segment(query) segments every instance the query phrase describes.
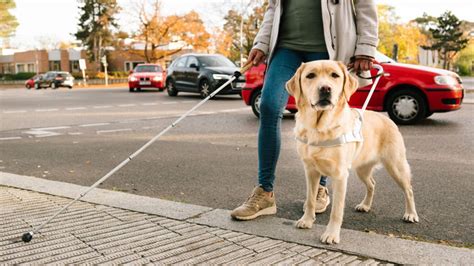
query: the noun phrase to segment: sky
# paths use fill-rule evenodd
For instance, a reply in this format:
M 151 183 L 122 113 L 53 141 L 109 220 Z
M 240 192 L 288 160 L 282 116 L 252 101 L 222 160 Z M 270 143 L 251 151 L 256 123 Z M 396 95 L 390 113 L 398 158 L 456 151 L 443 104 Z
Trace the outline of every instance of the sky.
M 15 0 L 17 7 L 11 11 L 17 17 L 19 24 L 15 35 L 11 40 L 11 45 L 23 49 L 32 49 L 37 48 L 47 43 L 63 41 L 74 41 L 72 34 L 77 31 L 78 9 L 77 0 Z M 403 23 L 422 15 L 424 12 L 433 16 L 438 16 L 447 10 L 452 11 L 459 19 L 473 21 L 474 0 L 394 0 L 374 0 L 378 4 L 386 4 L 395 7 L 395 11 Z M 250 0 L 162 0 L 163 12 L 168 15 L 185 13 L 194 9 L 200 14 L 208 29 L 222 25 L 228 3 L 238 6 L 242 2 Z M 124 9 L 119 17 L 119 24 L 127 31 L 134 31 L 136 19 L 133 3 L 138 0 L 117 0 Z

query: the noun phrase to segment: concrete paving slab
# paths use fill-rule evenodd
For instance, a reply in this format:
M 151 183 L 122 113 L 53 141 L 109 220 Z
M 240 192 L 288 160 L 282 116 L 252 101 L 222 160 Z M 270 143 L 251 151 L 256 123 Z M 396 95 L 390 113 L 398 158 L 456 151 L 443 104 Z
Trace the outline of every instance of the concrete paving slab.
M 201 264 L 231 263 L 248 264 L 255 263 L 259 265 L 285 261 L 287 266 L 303 260 L 313 265 L 320 262 L 335 264 L 347 259 L 349 255 L 308 247 L 293 243 L 226 230 L 158 216 L 89 203 L 80 202 L 82 212 L 66 211 L 61 219 L 52 220 L 48 227 L 44 227 L 42 231 L 36 234 L 31 242 L 25 244 L 18 239 L 22 233 L 31 230 L 32 222 L 25 222 L 24 217 L 31 217 L 31 221 L 35 221 L 35 209 L 46 208 L 45 214 L 52 215 L 56 210 L 46 207 L 62 199 L 55 196 L 0 185 L 0 203 L 2 227 L 8 234 L 9 239 L 0 240 L 0 264 L 71 264 L 124 264 L 128 263 L 139 264 Z M 41 204 L 29 209 L 24 209 L 24 202 L 32 199 L 40 200 Z M 352 261 L 363 264 L 367 261 L 374 262 L 369 258 L 351 256 Z M 90 217 L 94 215 L 103 218 L 90 225 Z M 19 219 L 4 219 L 16 213 Z M 309 250 L 316 250 L 313 254 L 299 252 Z M 21 229 L 14 232 L 10 231 L 12 228 Z M 67 228 L 67 230 L 56 230 L 59 228 Z M 4 204 L 7 200 L 10 204 Z M 258 241 L 246 241 L 254 239 Z
M 375 234 L 343 229 L 341 233 L 342 243 L 335 245 L 324 245 L 319 242 L 319 237 L 326 228 L 322 225 L 315 225 L 311 230 L 301 230 L 294 227 L 294 221 L 275 217 L 262 217 L 250 222 L 239 222 L 231 220 L 228 210 L 216 209 L 111 191 L 96 189 L 86 196 L 83 201 L 71 206 L 68 212 L 57 217 L 62 221 L 56 221 L 47 226 L 39 237 L 40 241 L 54 241 L 56 234 L 71 238 L 79 238 L 95 245 L 101 255 L 107 254 L 108 258 L 78 254 L 64 260 L 69 261 L 79 261 L 87 257 L 93 263 L 112 261 L 122 262 L 133 260 L 134 256 L 119 253 L 130 248 L 127 244 L 132 240 L 137 245 L 133 247 L 136 253 L 142 256 L 151 256 L 149 262 L 164 259 L 175 262 L 172 251 L 181 246 L 200 248 L 199 243 L 210 241 L 209 245 L 218 244 L 212 240 L 217 238 L 231 245 L 221 247 L 228 248 L 230 259 L 212 247 L 205 252 L 222 256 L 214 258 L 193 254 L 193 258 L 199 257 L 198 262 L 205 258 L 216 262 L 231 263 L 260 260 L 278 264 L 277 259 L 283 261 L 312 262 L 326 260 L 350 263 L 360 263 L 365 257 L 384 262 L 407 264 L 429 263 L 442 264 L 474 264 L 474 250 L 401 239 Z M 8 193 L 0 193 L 0 206 L 2 210 L 14 208 L 16 210 L 5 216 L 0 213 L 2 228 L 2 232 L 9 233 L 0 237 L 0 254 L 3 247 L 13 247 L 6 244 L 7 240 L 28 230 L 33 225 L 38 225 L 70 200 L 61 197 L 73 198 L 86 187 L 32 177 L 23 176 L 0 172 L 0 185 L 22 189 L 4 188 L 0 191 L 8 190 Z M 282 245 L 287 243 L 303 248 L 300 251 L 287 247 L 283 256 L 265 252 L 278 249 Z M 155 255 L 162 252 L 172 252 L 165 258 Z M 60 196 L 56 197 L 32 192 L 29 190 Z M 182 261 L 190 261 L 190 257 L 183 255 Z M 156 241 L 148 242 L 150 234 Z M 138 234 L 130 228 L 135 228 L 142 234 Z M 234 250 L 234 245 L 241 248 Z M 22 247 L 17 242 L 16 247 Z

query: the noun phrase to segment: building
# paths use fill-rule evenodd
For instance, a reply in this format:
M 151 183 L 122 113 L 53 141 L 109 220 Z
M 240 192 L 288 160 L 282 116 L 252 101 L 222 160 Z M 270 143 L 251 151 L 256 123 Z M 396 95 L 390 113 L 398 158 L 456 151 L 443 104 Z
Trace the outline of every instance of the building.
M 35 73 L 43 73 L 49 71 L 57 71 L 80 72 L 79 65 L 79 59 L 85 58 L 85 51 L 78 49 L 72 48 L 70 49 L 40 50 L 33 50 L 17 52 L 6 55 L 0 55 L 0 74 L 14 74 L 26 72 Z
M 67 71 L 71 73 L 80 72 L 79 63 L 79 59 L 87 59 L 86 51 L 80 48 L 71 48 L 69 49 L 38 50 L 20 51 L 12 51 L 8 53 L 0 53 L 0 75 L 5 74 L 15 74 L 27 72 L 32 73 L 44 73 L 48 71 Z M 108 71 L 113 71 L 128 72 L 133 69 L 138 64 L 145 63 L 143 48 L 127 49 L 116 50 L 111 48 L 106 51 L 107 57 Z M 177 56 L 184 53 L 193 52 L 187 46 L 183 50 L 158 62 L 165 67 Z M 94 69 L 94 64 L 86 60 L 86 66 L 89 71 Z

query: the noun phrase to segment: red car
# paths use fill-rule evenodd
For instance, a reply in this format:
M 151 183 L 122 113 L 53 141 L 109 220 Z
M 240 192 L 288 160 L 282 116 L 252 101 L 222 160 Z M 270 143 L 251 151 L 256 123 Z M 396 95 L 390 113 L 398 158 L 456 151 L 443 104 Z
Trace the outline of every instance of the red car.
M 165 87 L 165 80 L 164 80 L 166 76 L 165 72 L 161 66 L 157 64 L 138 64 L 132 72 L 131 70 L 128 79 L 129 91 L 132 92 L 135 90 L 139 91 L 143 88 L 158 88 L 159 91 L 163 91 Z
M 386 111 L 392 120 L 398 124 L 413 124 L 421 120 L 430 116 L 436 112 L 446 112 L 460 109 L 462 101 L 464 97 L 464 92 L 461 79 L 456 73 L 450 71 L 429 67 L 407 64 L 397 63 L 393 60 L 378 52 L 375 59 L 384 69 L 384 73 L 369 103 L 367 109 L 377 111 Z M 242 92 L 242 96 L 246 104 L 251 106 L 255 115 L 259 116 L 259 107 L 261 91 L 263 84 L 264 74 L 266 65 L 263 64 L 252 68 L 246 73 L 246 83 Z M 361 108 L 372 85 L 359 88 L 351 98 L 349 104 L 355 108 Z M 297 111 L 294 98 L 290 96 L 286 109 L 293 113 Z M 373 69 L 372 75 L 376 74 L 377 70 Z
M 38 74 L 25 81 L 25 86 L 27 89 L 31 89 L 31 88 L 35 87 L 35 85 L 36 81 L 42 77 L 42 75 L 40 74 Z

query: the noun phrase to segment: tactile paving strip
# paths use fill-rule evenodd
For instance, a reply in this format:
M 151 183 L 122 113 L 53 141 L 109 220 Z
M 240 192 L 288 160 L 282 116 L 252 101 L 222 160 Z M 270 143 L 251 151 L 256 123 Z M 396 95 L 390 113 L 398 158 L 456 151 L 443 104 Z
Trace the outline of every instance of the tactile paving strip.
M 155 263 L 162 264 L 201 264 L 206 265 L 224 264 L 245 265 L 249 264 L 262 265 L 274 264 L 281 265 L 351 264 L 377 265 L 381 262 L 355 256 L 252 235 L 199 225 L 184 221 L 179 221 L 157 216 L 83 202 L 77 202 L 41 230 L 30 243 L 24 243 L 19 240 L 22 234 L 31 230 L 32 226 L 37 226 L 47 219 L 70 200 L 64 198 L 13 188 L 0 186 L 0 265 L 25 264 L 82 264 L 86 265 L 109 264 L 124 264 L 128 263 L 139 264 Z

